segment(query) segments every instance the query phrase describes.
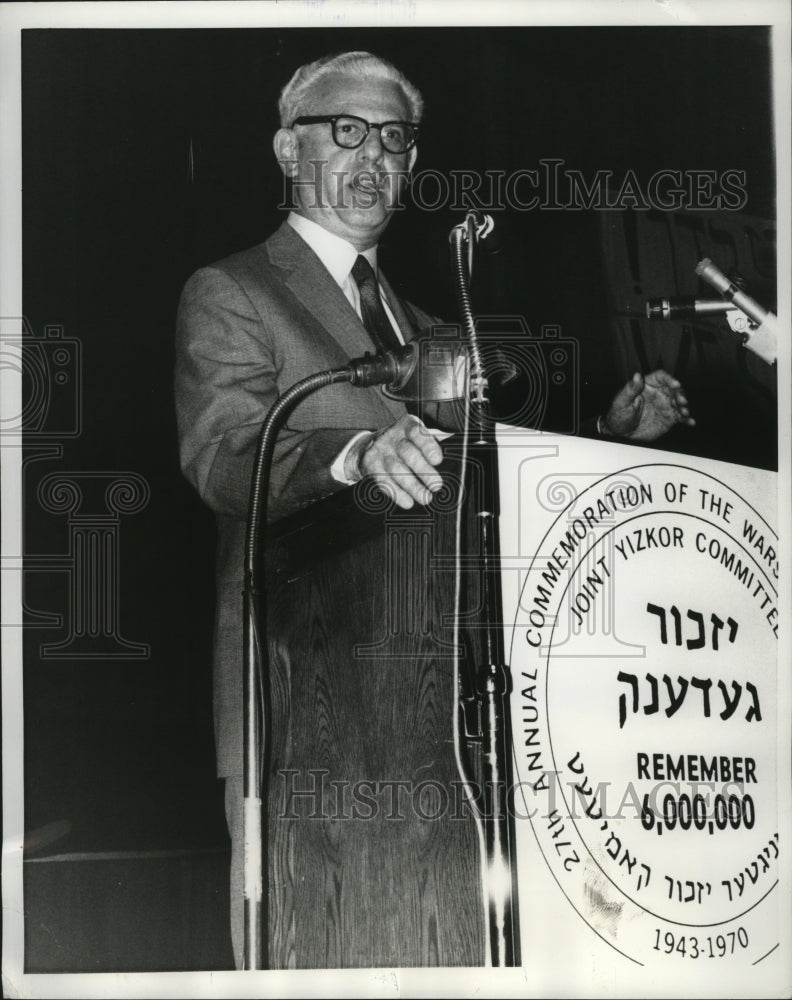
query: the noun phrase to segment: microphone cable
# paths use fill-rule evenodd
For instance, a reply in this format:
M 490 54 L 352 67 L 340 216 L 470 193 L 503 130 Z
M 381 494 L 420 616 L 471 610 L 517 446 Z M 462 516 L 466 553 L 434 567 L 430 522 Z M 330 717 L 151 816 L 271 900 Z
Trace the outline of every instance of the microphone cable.
M 469 387 L 469 368 L 466 368 L 465 378 L 464 415 L 459 486 L 455 514 L 454 539 L 454 574 L 453 621 L 453 681 L 452 726 L 455 761 L 465 795 L 470 805 L 479 845 L 480 863 L 480 883 L 483 911 L 486 915 L 489 904 L 489 895 L 486 883 L 486 873 L 488 869 L 486 840 L 478 797 L 462 754 L 460 727 L 462 713 L 460 699 L 461 689 L 460 678 L 461 632 L 460 628 L 462 583 L 462 550 L 463 518 L 465 506 L 465 481 L 468 457 L 468 445 L 470 422 Z M 484 967 L 491 967 L 490 947 L 484 934 Z

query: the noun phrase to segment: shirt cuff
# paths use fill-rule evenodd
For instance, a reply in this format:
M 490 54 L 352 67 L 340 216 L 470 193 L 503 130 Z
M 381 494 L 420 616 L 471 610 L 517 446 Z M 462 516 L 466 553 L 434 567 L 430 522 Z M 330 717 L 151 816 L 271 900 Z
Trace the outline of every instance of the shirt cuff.
M 358 480 L 349 479 L 346 474 L 345 465 L 348 454 L 355 445 L 363 439 L 367 439 L 373 436 L 373 432 L 369 431 L 363 431 L 354 435 L 345 446 L 333 462 L 330 471 L 331 476 L 335 481 L 344 485 L 351 485 Z

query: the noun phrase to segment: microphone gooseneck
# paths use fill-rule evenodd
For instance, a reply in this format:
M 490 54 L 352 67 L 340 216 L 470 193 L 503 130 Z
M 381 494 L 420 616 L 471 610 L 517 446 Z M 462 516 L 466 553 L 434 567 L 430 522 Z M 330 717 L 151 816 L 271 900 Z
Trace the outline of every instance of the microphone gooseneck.
M 294 385 L 275 402 L 260 429 L 251 483 L 244 561 L 243 618 L 243 887 L 244 922 L 243 964 L 246 970 L 267 969 L 268 959 L 265 929 L 268 923 L 267 890 L 263 861 L 266 825 L 263 821 L 263 802 L 266 798 L 271 749 L 271 708 L 268 652 L 266 638 L 266 616 L 265 591 L 257 572 L 261 537 L 266 526 L 270 469 L 278 432 L 289 413 L 301 400 L 322 387 L 351 379 L 350 369 L 344 368 L 311 375 Z
M 300 402 L 319 389 L 344 382 L 363 388 L 384 384 L 395 398 L 412 398 L 411 393 L 422 389 L 435 399 L 454 398 L 453 354 L 448 354 L 446 366 L 435 364 L 421 387 L 421 380 L 415 376 L 421 356 L 421 343 L 420 339 L 391 350 L 351 359 L 346 366 L 316 373 L 296 383 L 275 401 L 260 429 L 252 472 L 244 559 L 243 621 L 243 830 L 244 968 L 250 971 L 267 968 L 267 900 L 266 873 L 262 860 L 266 838 L 263 810 L 270 770 L 272 717 L 270 694 L 269 657 L 266 636 L 266 604 L 265 571 L 261 564 L 262 543 L 267 521 L 269 481 L 277 436 L 287 417 Z

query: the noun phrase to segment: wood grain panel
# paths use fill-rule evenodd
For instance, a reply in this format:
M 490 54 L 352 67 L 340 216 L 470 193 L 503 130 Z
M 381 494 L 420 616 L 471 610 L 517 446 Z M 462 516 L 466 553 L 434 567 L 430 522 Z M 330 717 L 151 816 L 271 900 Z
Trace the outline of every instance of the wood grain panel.
M 274 735 L 269 800 L 270 964 L 276 968 L 481 965 L 484 952 L 478 847 L 475 828 L 463 800 L 453 750 L 452 721 L 455 701 L 451 629 L 440 624 L 451 612 L 454 579 L 449 564 L 438 570 L 434 562 L 453 552 L 454 506 L 443 496 L 435 507 L 404 512 L 385 508 L 359 491 L 348 489 L 277 525 L 270 543 L 269 619 L 274 720 Z

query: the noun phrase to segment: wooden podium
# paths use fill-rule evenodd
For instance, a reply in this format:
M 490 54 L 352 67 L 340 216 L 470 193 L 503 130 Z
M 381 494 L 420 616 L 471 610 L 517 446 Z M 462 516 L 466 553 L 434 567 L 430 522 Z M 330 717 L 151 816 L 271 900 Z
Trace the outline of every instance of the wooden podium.
M 453 729 L 457 700 L 453 657 L 454 539 L 460 464 L 450 441 L 442 471 L 445 485 L 430 506 L 401 511 L 368 485 L 346 488 L 268 530 L 268 616 L 273 726 L 266 840 L 270 968 L 388 967 L 482 965 L 485 953 L 479 839 L 455 761 Z M 462 608 L 471 636 L 462 655 L 462 669 L 470 669 L 476 643 L 478 587 L 475 570 L 462 574 Z M 467 552 L 474 536 L 466 524 Z

